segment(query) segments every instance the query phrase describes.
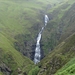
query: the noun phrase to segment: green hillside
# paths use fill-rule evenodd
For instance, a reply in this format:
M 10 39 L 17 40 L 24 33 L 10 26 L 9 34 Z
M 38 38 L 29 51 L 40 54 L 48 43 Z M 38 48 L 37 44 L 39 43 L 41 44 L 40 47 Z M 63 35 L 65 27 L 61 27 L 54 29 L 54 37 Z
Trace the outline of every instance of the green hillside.
M 28 74 L 28 71 L 30 73 L 29 71 L 31 70 L 34 66 L 33 62 L 29 58 L 32 58 L 31 56 L 32 56 L 33 53 L 32 52 L 34 52 L 32 51 L 33 49 L 32 49 L 32 46 L 35 44 L 35 38 L 36 38 L 36 36 L 40 29 L 41 29 L 42 26 L 43 26 L 43 18 L 42 18 L 46 12 L 45 11 L 47 7 L 49 9 L 49 6 L 52 6 L 53 7 L 54 3 L 58 4 L 59 2 L 61 2 L 62 0 L 60 1 L 59 0 L 50 1 L 48 0 L 49 1 L 37 0 L 36 2 L 35 0 L 29 0 L 27 1 L 27 0 L 22 0 L 20 1 L 20 0 L 0 0 L 0 69 L 2 69 L 0 70 L 1 72 L 0 72 L 0 75 L 8 75 L 8 73 L 11 73 L 11 75 L 18 75 L 18 68 L 19 68 L 19 70 L 21 70 L 22 75 L 23 73 L 27 73 Z M 24 57 L 21 53 L 23 53 L 25 55 Z M 27 56 L 26 58 L 25 56 Z M 27 57 L 29 57 L 28 59 Z M 22 52 L 20 53 L 20 52 Z M 51 4 L 51 5 L 50 5 Z M 51 7 L 50 7 L 51 8 Z M 32 53 L 32 54 L 31 54 Z M 30 54 L 31 54 L 31 55 Z
M 75 34 L 72 35 L 64 41 L 61 43 L 52 51 L 39 63 L 39 66 L 41 69 L 38 75 L 51 75 L 56 73 L 58 69 L 59 71 L 60 67 L 61 69 L 63 65 L 64 65 L 74 57 L 75 57 L 75 49 L 74 51 L 75 47 Z M 62 73 L 61 75 L 63 75 Z M 72 66 L 72 65 L 71 64 L 71 66 Z M 59 74 L 58 73 L 58 75 L 59 75 Z
M 72 75 L 72 73 L 70 74 L 70 69 L 73 73 L 73 75 L 74 75 L 74 65 L 72 64 L 71 63 L 68 67 L 66 64 L 67 68 L 66 69 L 64 65 L 74 58 L 75 58 L 74 52 L 75 53 L 74 49 L 75 41 L 75 34 L 72 33 L 75 33 L 75 16 L 74 18 L 75 14 L 75 1 L 73 0 L 65 0 L 67 1 L 60 4 L 52 9 L 50 10 L 52 11 L 48 11 L 49 16 L 52 18 L 45 29 L 44 33 L 43 31 L 42 43 L 43 47 L 42 47 L 46 56 L 39 64 L 40 70 L 38 74 L 39 75 L 55 75 L 53 74 L 57 75 Z M 72 63 L 72 62 L 73 61 L 69 62 Z M 68 69 L 69 71 L 67 71 Z M 63 70 L 64 69 L 66 70 Z
M 59 1 L 57 0 L 51 1 L 47 0 L 49 1 L 36 0 L 38 1 L 31 0 L 27 0 L 29 1 L 25 0 L 20 1 L 18 0 L 0 0 L 0 35 L 6 36 L 4 37 L 10 40 L 8 41 L 11 41 L 14 45 L 15 48 L 22 53 L 28 57 L 32 59 L 33 58 L 32 54 L 33 56 L 33 52 L 34 52 L 32 47 L 34 46 L 36 41 L 36 37 L 41 28 L 44 24 L 43 21 L 43 17 L 46 12 L 45 10 L 48 8 L 49 9 L 54 6 L 52 5 L 55 3 L 57 4 L 63 0 Z M 8 47 L 7 43 L 6 46 Z M 30 53 L 31 51 L 31 55 Z
M 75 1 L 73 0 L 35 0 L 0 0 L 0 75 L 37 75 L 58 75 L 74 75 L 75 71 L 75 63 L 74 65 L 75 58 L 74 60 L 75 54 L 75 49 L 74 51 L 75 45 L 75 24 L 74 26 L 75 22 Z M 50 20 L 45 28 L 45 30 L 43 31 L 41 43 L 41 48 L 43 52 L 43 58 L 45 55 L 45 57 L 36 67 L 33 62 L 35 46 L 37 34 L 38 34 L 42 26 L 44 26 L 44 15 L 46 14 L 48 15 Z
M 42 49 L 44 50 L 45 55 L 49 53 L 48 52 L 54 49 L 55 47 L 56 46 L 68 37 L 73 33 L 75 32 L 75 28 L 74 30 L 75 26 L 74 23 L 75 25 L 75 16 L 74 18 L 75 14 L 75 10 L 74 12 L 75 6 L 75 1 L 73 0 L 66 0 L 66 2 L 63 2 L 53 8 L 49 11 L 48 12 L 49 18 L 51 18 L 51 19 L 46 27 L 44 33 L 43 31 L 42 39 L 42 43 L 41 41 L 42 45 Z
M 64 74 L 69 75 L 75 75 L 75 56 L 72 60 L 71 58 L 71 61 L 70 61 L 63 67 L 58 71 L 57 72 L 55 75 L 66 75 Z

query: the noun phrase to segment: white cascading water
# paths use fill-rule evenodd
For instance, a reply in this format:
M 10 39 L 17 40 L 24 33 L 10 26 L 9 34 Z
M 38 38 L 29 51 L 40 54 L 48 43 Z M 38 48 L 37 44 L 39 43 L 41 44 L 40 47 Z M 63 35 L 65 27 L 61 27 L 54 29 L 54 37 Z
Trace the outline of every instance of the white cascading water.
M 45 26 L 43 27 L 42 28 L 38 35 L 37 40 L 35 51 L 34 62 L 36 65 L 39 61 L 40 62 L 41 57 L 41 53 L 40 44 L 41 36 L 42 32 L 47 24 L 47 23 L 49 19 L 47 15 L 45 15 Z

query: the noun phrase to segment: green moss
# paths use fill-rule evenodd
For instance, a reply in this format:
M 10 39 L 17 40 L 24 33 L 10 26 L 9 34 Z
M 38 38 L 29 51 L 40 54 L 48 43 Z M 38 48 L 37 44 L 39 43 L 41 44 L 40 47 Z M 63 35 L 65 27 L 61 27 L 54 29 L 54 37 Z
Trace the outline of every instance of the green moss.
M 74 75 L 75 73 L 75 58 L 72 59 L 64 66 L 59 70 L 57 71 L 55 75 L 66 75 L 64 74 L 69 75 Z
M 28 75 L 37 75 L 40 69 L 39 70 L 38 66 L 35 67 L 31 70 L 30 70 Z
M 2 71 L 1 73 L 0 71 L 0 75 L 3 75 Z

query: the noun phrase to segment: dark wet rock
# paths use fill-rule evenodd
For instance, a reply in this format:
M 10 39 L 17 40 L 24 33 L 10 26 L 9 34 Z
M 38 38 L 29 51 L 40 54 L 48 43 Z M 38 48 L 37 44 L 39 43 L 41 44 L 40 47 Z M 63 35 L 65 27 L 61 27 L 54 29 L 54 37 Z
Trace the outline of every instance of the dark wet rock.
M 3 63 L 1 64 L 0 65 L 0 71 L 4 73 L 4 75 L 11 75 L 12 70 L 5 64 Z
M 22 74 L 27 75 L 27 73 L 25 72 Z

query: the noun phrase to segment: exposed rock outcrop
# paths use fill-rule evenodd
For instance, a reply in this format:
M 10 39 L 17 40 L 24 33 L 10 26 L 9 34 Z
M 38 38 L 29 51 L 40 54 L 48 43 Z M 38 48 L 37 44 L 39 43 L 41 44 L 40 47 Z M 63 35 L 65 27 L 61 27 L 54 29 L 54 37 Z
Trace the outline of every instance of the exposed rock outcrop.
M 0 71 L 4 73 L 4 75 L 11 75 L 11 71 L 12 73 L 11 69 L 5 64 L 4 63 L 0 64 Z

